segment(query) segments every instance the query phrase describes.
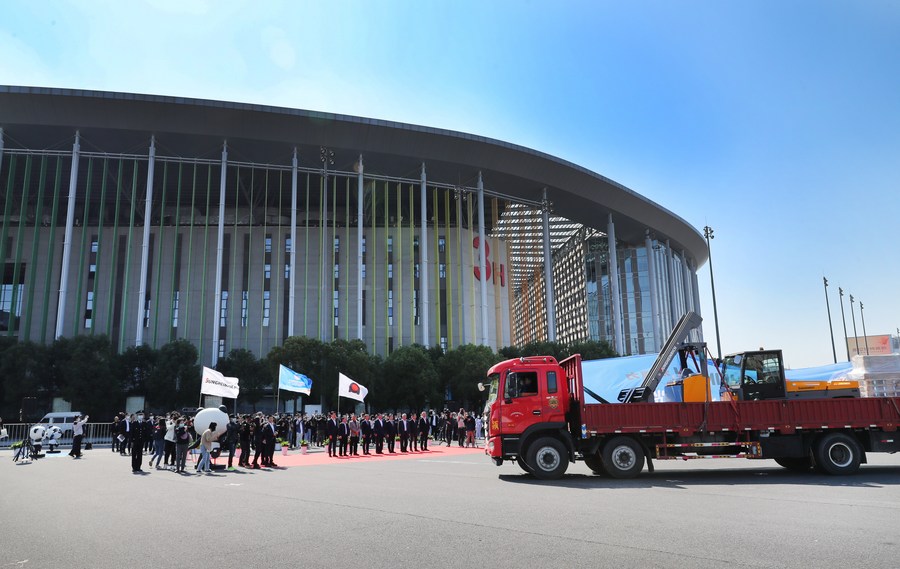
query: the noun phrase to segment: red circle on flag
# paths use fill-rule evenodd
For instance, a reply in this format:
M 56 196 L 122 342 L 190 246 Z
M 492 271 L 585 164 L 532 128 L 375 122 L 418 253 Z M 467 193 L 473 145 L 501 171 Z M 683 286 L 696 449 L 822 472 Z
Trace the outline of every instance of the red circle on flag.
M 358 384 L 354 382 L 349 385 L 349 392 L 357 394 L 361 393 L 360 392 L 360 388 Z

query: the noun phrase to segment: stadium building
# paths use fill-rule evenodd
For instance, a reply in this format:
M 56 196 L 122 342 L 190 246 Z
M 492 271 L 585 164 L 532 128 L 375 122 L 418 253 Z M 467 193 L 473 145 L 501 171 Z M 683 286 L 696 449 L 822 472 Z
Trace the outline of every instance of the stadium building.
M 374 354 L 414 343 L 450 348 L 469 343 L 499 347 L 536 340 L 608 340 L 621 355 L 654 352 L 673 324 L 686 310 L 700 311 L 696 269 L 708 259 L 703 235 L 674 213 L 599 174 L 552 156 L 509 143 L 463 133 L 380 120 L 258 105 L 121 93 L 0 86 L 0 255 L 5 261 L 0 298 L 0 334 L 48 344 L 61 335 L 108 334 L 121 350 L 130 345 L 158 346 L 182 337 L 197 345 L 203 364 L 211 364 L 232 349 L 245 347 L 262 356 L 291 335 L 362 340 Z

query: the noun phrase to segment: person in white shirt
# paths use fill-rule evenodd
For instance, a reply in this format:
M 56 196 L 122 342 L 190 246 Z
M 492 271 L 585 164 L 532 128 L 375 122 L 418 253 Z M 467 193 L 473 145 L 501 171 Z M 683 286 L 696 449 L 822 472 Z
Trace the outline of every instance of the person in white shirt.
M 81 458 L 81 449 L 84 431 L 84 426 L 87 422 L 89 418 L 86 414 L 84 417 L 77 415 L 73 423 L 73 445 L 69 455 L 74 458 Z

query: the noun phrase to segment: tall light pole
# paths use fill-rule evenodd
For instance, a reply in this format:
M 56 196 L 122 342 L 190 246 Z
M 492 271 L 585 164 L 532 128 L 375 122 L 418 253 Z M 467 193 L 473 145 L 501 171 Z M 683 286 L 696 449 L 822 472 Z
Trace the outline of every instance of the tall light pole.
M 863 313 L 864 305 L 860 300 L 860 314 L 861 312 L 862 325 L 864 333 L 864 340 L 866 352 L 866 355 L 869 355 L 868 341 L 864 318 L 864 311 Z
M 843 289 L 839 286 L 839 292 L 841 311 L 842 318 L 843 328 L 845 339 L 845 344 L 847 351 L 847 358 L 848 362 L 850 361 L 849 344 L 846 325 L 845 316 L 843 305 L 843 295 L 844 297 Z
M 860 351 L 858 341 L 858 335 L 855 322 L 854 302 L 855 302 L 853 295 L 849 295 L 851 307 L 851 314 L 853 326 L 857 355 L 860 355 Z
M 835 346 L 833 332 L 832 320 L 830 312 L 830 306 L 828 300 L 828 295 L 827 291 L 828 287 L 828 280 L 823 276 L 824 287 L 825 291 L 826 305 L 828 316 L 829 324 L 829 328 L 831 336 L 831 340 L 833 352 L 834 363 L 837 363 Z
M 717 313 L 717 309 L 712 260 L 710 244 L 710 240 L 714 238 L 713 229 L 708 226 L 704 226 L 704 235 L 707 241 L 708 252 L 709 256 L 710 274 L 713 305 L 715 326 L 717 343 L 717 357 L 721 360 L 722 354 L 721 345 Z

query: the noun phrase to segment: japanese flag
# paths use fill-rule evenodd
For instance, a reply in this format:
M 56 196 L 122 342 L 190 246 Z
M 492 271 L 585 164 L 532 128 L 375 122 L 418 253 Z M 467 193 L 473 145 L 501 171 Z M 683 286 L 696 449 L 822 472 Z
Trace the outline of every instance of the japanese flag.
M 352 380 L 342 373 L 339 373 L 339 396 L 353 399 L 358 401 L 363 402 L 368 392 L 368 389 L 362 385 Z

